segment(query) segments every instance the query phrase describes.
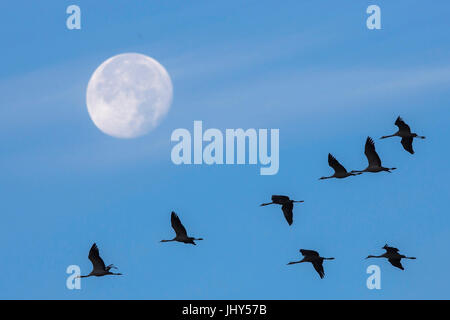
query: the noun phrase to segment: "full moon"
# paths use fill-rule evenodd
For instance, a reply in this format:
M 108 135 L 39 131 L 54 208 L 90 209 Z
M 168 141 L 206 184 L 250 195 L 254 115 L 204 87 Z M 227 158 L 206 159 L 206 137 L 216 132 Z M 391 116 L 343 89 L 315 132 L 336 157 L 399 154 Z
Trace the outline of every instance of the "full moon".
M 119 138 L 133 138 L 144 135 L 157 127 L 160 122 L 169 110 L 172 101 L 173 91 L 172 83 L 169 74 L 162 65 L 155 60 L 145 55 L 134 53 L 127 53 L 114 56 L 103 62 L 95 71 L 89 81 L 86 96 L 87 108 L 90 116 L 95 125 L 103 132 L 111 136 Z

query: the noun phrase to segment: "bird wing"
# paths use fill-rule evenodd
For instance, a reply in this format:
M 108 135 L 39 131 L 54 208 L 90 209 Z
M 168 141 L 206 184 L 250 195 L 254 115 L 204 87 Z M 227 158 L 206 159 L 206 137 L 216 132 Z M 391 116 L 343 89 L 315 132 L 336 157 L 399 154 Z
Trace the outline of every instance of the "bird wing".
M 384 249 L 385 249 L 387 253 L 398 253 L 399 249 L 385 245 L 383 248 Z
M 412 145 L 413 141 L 413 137 L 406 137 L 408 138 L 403 137 L 401 140 L 401 143 L 404 149 L 409 152 L 409 153 L 414 154 L 413 146 Z
M 100 256 L 99 254 L 99 250 L 96 244 L 97 243 L 94 243 L 91 248 L 89 252 L 89 256 L 88 257 L 92 264 L 94 270 L 99 270 L 103 271 L 105 270 L 105 266 L 104 262 Z
M 293 204 L 292 202 L 288 202 L 282 205 L 282 210 L 284 214 L 285 218 L 289 225 L 292 225 L 293 221 Z
M 399 129 L 399 131 L 410 133 L 411 132 L 410 128 L 403 120 L 400 116 L 396 119 L 395 124 Z
M 288 196 L 280 195 L 272 195 L 272 202 L 276 203 L 277 204 L 283 204 L 287 202 L 289 202 L 290 198 Z
M 324 270 L 323 266 L 322 261 L 317 260 L 312 263 L 314 267 L 315 271 L 316 270 L 322 280 L 324 277 Z
M 300 252 L 303 256 L 307 257 L 305 256 L 317 256 L 318 258 L 319 254 L 317 251 L 304 249 L 300 249 Z
M 175 212 L 172 212 L 171 215 L 171 224 L 177 236 L 186 237 L 187 237 L 187 233 L 185 228 L 181 222 L 178 216 Z
M 374 143 L 372 139 L 373 138 L 368 137 L 366 141 L 365 148 L 365 154 L 368 160 L 369 166 L 376 166 L 380 167 L 381 165 L 381 161 L 376 151 Z
M 340 172 L 345 173 L 347 173 L 347 170 L 336 160 L 334 156 L 329 153 L 328 156 L 328 162 L 329 166 L 333 168 L 336 173 Z
M 395 259 L 391 258 L 387 260 L 394 266 L 402 270 L 404 270 L 403 265 L 402 267 L 401 260 L 399 259 Z

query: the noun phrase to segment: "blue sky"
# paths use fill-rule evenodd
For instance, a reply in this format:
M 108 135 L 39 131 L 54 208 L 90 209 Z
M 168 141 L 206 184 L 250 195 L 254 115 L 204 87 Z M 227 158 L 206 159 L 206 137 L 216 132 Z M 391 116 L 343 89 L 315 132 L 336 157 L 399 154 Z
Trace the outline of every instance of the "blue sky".
M 450 105 L 450 38 L 449 29 L 450 4 L 446 1 L 380 1 L 246 1 L 87 1 L 5 2 L 0 3 L 2 56 L 0 72 L 0 135 L 1 191 L 0 257 L 1 265 L 0 298 L 55 299 L 447 299 L 449 282 L 443 270 L 450 262 L 450 240 L 448 148 Z M 174 85 L 174 98 L 171 110 L 161 125 L 147 136 L 131 140 L 115 139 L 104 134 L 90 121 L 85 102 L 86 83 L 97 66 L 110 57 L 123 52 L 138 52 L 155 58 L 168 70 Z M 194 120 L 202 120 L 204 128 L 280 128 L 280 170 L 276 176 L 259 176 L 259 166 L 175 166 L 170 159 L 170 133 L 177 128 L 192 128 Z M 326 162 L 329 151 L 348 169 L 361 169 L 367 164 L 362 150 L 367 136 L 378 137 L 395 132 L 394 120 L 399 115 L 427 139 L 415 142 L 415 156 L 403 151 L 398 139 L 376 140 L 376 146 L 385 165 L 399 168 L 393 173 L 368 174 L 349 179 L 321 181 L 317 178 L 332 173 Z M 106 263 L 115 263 L 126 276 L 90 278 L 82 282 L 82 290 L 68 290 L 65 285 L 67 265 L 79 264 L 84 275 L 92 269 L 87 256 L 91 244 L 96 241 Z M 206 239 L 195 246 L 157 242 L 171 237 L 170 212 L 175 209 L 191 234 Z M 314 249 L 337 260 L 325 262 L 325 279 L 320 280 L 311 265 L 285 266 L 290 261 L 299 259 L 298 248 Z M 286 194 L 306 202 L 294 209 L 294 226 L 287 227 L 279 207 L 258 207 L 273 194 Z M 381 254 L 386 242 L 419 259 L 405 262 L 405 272 L 394 268 L 383 260 L 363 260 L 369 254 Z M 382 30 L 370 31 L 365 27 L 366 9 L 371 3 L 381 6 Z M 65 27 L 67 5 L 78 4 L 82 11 L 82 30 L 70 31 Z M 381 291 L 366 289 L 366 268 L 373 263 L 382 267 Z

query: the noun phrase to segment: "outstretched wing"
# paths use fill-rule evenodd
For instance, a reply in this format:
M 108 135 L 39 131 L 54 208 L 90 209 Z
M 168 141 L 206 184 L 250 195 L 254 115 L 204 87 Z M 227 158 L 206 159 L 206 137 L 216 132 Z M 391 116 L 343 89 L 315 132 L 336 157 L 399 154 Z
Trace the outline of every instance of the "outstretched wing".
M 179 237 L 187 237 L 187 233 L 185 228 L 181 222 L 178 216 L 175 212 L 172 212 L 171 215 L 171 224 L 178 238 Z
M 413 137 L 406 137 L 408 138 L 403 137 L 401 140 L 401 143 L 405 150 L 412 154 L 414 154 L 413 146 L 412 145 L 413 141 Z
M 322 280 L 324 277 L 324 270 L 322 261 L 317 260 L 312 263 L 314 267 L 315 271 L 316 270 Z
M 387 260 L 394 266 L 402 270 L 404 270 L 404 269 L 401 263 L 400 259 L 392 259 L 392 258 Z
M 292 225 L 293 221 L 293 203 L 291 202 L 286 202 L 286 203 L 282 205 L 282 210 L 284 214 L 285 218 L 289 225 Z
M 104 262 L 100 256 L 99 254 L 99 250 L 96 244 L 97 243 L 94 243 L 91 248 L 89 252 L 89 256 L 88 257 L 92 264 L 94 270 L 99 270 L 103 271 L 105 270 L 105 266 Z
M 336 173 L 347 173 L 347 170 L 336 160 L 334 156 L 329 153 L 328 156 L 328 162 L 329 166 L 333 168 Z
M 280 195 L 272 195 L 271 199 L 273 200 L 271 201 L 277 204 L 283 204 L 287 202 L 289 202 L 290 198 L 288 196 Z
M 399 131 L 406 132 L 404 133 L 409 133 L 411 132 L 410 128 L 403 120 L 400 116 L 396 119 L 395 124 L 399 129 Z
M 394 247 L 391 247 L 387 245 L 386 245 L 382 248 L 385 249 L 387 253 L 398 253 L 399 249 Z
M 373 138 L 368 137 L 366 141 L 365 148 L 365 154 L 368 160 L 369 166 L 375 166 L 380 167 L 381 165 L 381 161 L 376 151 L 374 143 L 372 139 Z
M 307 257 L 305 256 L 317 256 L 318 258 L 319 254 L 317 251 L 304 249 L 300 249 L 300 252 L 303 256 Z

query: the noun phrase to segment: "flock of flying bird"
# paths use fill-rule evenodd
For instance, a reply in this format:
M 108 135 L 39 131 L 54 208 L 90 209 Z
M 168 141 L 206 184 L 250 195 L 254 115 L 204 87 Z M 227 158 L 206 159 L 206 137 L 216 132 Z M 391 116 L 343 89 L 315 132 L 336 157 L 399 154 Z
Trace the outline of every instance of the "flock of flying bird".
M 375 173 L 385 171 L 390 172 L 397 168 L 387 168 L 382 166 L 381 160 L 376 151 L 374 142 L 372 138 L 368 137 L 365 144 L 365 155 L 368 161 L 368 166 L 363 170 L 353 170 L 349 172 L 330 154 L 328 154 L 328 164 L 334 171 L 333 176 L 321 177 L 320 180 L 334 178 L 340 179 L 358 175 L 367 172 Z M 111 272 L 111 269 L 117 269 L 113 264 L 106 266 L 99 254 L 99 250 L 95 242 L 90 249 L 88 257 L 92 264 L 93 268 L 89 274 L 84 276 L 78 276 L 81 278 L 96 276 L 96 277 L 108 275 L 123 275 L 120 273 Z M 425 139 L 425 137 L 412 133 L 409 126 L 403 121 L 401 117 L 397 117 L 395 124 L 398 128 L 397 132 L 391 135 L 380 137 L 383 139 L 396 136 L 401 138 L 401 143 L 404 149 L 410 153 L 415 154 L 412 145 L 414 138 Z M 161 240 L 161 242 L 171 242 L 173 241 L 196 245 L 195 241 L 204 240 L 201 238 L 196 238 L 188 236 L 187 232 L 176 212 L 171 212 L 171 225 L 175 232 L 175 238 L 168 240 Z M 325 277 L 324 276 L 323 260 L 334 260 L 334 258 L 329 258 L 321 257 L 317 251 L 312 250 L 300 249 L 303 259 L 299 261 L 289 262 L 288 265 L 310 262 L 321 278 Z M 285 218 L 290 226 L 293 222 L 293 211 L 294 203 L 301 203 L 305 201 L 291 200 L 288 196 L 282 195 L 273 195 L 270 203 L 264 203 L 260 205 L 263 206 L 274 204 L 280 205 Z M 404 270 L 400 259 L 417 259 L 414 257 L 408 257 L 399 253 L 399 249 L 386 245 L 381 248 L 387 251 L 383 254 L 378 256 L 370 255 L 366 258 L 386 258 L 395 267 Z

